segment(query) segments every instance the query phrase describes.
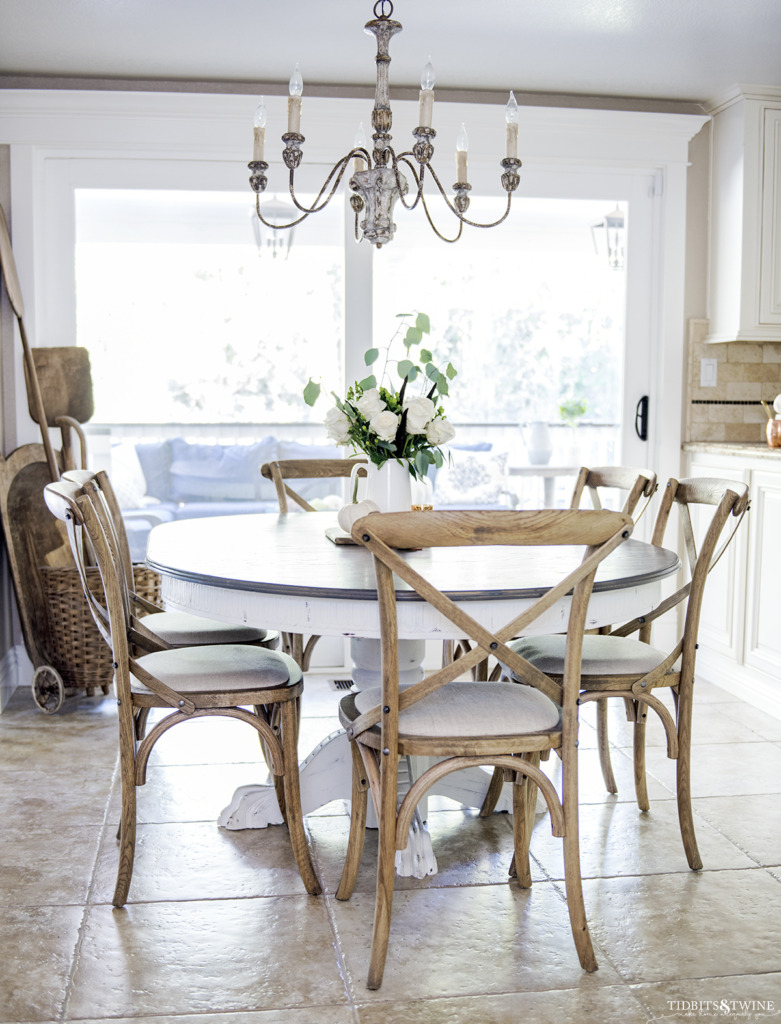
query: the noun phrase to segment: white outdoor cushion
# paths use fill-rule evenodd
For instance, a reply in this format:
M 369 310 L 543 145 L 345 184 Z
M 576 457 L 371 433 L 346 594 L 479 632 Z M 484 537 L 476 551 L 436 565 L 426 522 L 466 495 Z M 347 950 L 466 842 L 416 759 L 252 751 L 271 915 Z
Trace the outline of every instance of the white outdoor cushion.
M 301 678 L 301 672 L 294 660 L 285 654 L 256 647 L 237 645 L 223 645 L 175 649 L 151 653 L 138 658 L 138 664 L 162 682 L 181 693 L 222 692 L 243 689 L 269 689 L 297 683 Z M 131 686 L 134 693 L 150 693 L 149 689 L 136 679 L 132 677 Z
M 552 731 L 560 728 L 560 708 L 546 696 L 531 687 L 502 682 L 476 682 L 464 681 L 447 684 L 400 714 L 399 724 L 400 734 L 404 736 L 459 737 L 473 737 L 526 734 Z M 381 689 L 377 687 L 355 694 L 355 705 L 360 714 L 369 711 L 381 702 Z
M 583 637 L 583 646 L 581 675 L 633 675 L 639 677 L 650 671 L 665 659 L 667 653 L 633 638 L 590 634 Z M 563 634 L 525 637 L 512 642 L 509 646 L 543 672 L 553 675 L 562 675 L 566 638 Z
M 263 640 L 266 634 L 265 630 L 253 627 L 225 623 L 187 613 L 170 611 L 150 614 L 141 619 L 144 626 L 163 640 L 175 646 L 242 643 L 249 643 Z

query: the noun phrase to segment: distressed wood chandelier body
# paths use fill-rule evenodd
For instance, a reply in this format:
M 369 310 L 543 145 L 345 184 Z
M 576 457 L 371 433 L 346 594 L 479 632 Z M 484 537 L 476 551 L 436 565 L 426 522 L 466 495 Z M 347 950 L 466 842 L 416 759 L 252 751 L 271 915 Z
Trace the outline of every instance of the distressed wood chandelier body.
M 375 100 L 371 119 L 374 145 L 371 152 L 367 149 L 361 125 L 353 148 L 334 165 L 311 206 L 303 205 L 296 196 L 294 178 L 303 156 L 302 145 L 306 139 L 300 132 L 301 96 L 304 85 L 297 66 L 290 83 L 288 106 L 288 131 L 281 136 L 285 146 L 281 157 L 289 172 L 289 193 L 299 215 L 286 224 L 274 223 L 264 217 L 260 198 L 266 188 L 268 164 L 264 159 L 266 113 L 262 98 L 255 115 L 253 160 L 249 163 L 251 188 L 256 193 L 256 215 L 266 227 L 276 231 L 293 228 L 309 216 L 322 210 L 334 196 L 352 159 L 354 166 L 348 185 L 353 194 L 350 199 L 355 216 L 355 236 L 358 241 L 365 239 L 379 248 L 394 237 L 393 209 L 398 199 L 406 209 L 412 210 L 421 204 L 431 228 L 442 241 L 455 242 L 461 237 L 464 224 L 481 228 L 495 227 L 506 219 L 510 211 L 513 193 L 518 187 L 521 162 L 517 157 L 518 109 L 512 92 L 506 110 L 506 155 L 500 162 L 502 168 L 501 183 L 507 194 L 507 205 L 500 218 L 489 223 L 480 223 L 467 218 L 470 186 L 467 179 L 467 140 L 463 124 L 456 145 L 457 182 L 453 186 L 453 199 L 449 197 L 431 163 L 436 132 L 432 127 L 434 74 L 429 60 L 421 78 L 419 126 L 413 130 L 414 143 L 411 150 L 397 154 L 391 143 L 392 114 L 388 94 L 389 44 L 392 37 L 403 28 L 400 23 L 392 19 L 393 7 L 391 0 L 378 0 L 373 9 L 374 17 L 364 28 L 377 39 Z M 424 191 L 427 176 L 432 180 L 446 205 L 459 222 L 454 237 L 446 237 L 433 222 Z M 414 198 L 410 198 L 410 188 L 402 166 L 410 173 L 414 183 Z

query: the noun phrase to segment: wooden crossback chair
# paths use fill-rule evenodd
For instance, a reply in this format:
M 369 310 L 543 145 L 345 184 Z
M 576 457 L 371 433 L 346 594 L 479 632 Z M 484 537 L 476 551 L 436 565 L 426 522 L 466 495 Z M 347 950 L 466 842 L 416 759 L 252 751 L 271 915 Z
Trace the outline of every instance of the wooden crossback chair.
M 645 736 L 648 711 L 657 713 L 666 732 L 668 757 L 677 758 L 676 775 L 677 802 L 682 839 L 689 865 L 694 871 L 703 867 L 696 841 L 691 803 L 691 730 L 695 665 L 700 615 L 707 576 L 730 542 L 748 508 L 748 486 L 733 481 L 708 478 L 670 479 L 665 487 L 651 542 L 661 547 L 673 507 L 677 507 L 685 544 L 689 580 L 651 612 L 612 630 L 609 635 L 588 635 L 584 638 L 581 674 L 581 703 L 619 697 L 627 704 L 634 734 L 634 771 L 638 807 L 645 812 L 649 809 L 645 772 Z M 552 636 L 522 638 L 510 646 L 538 668 L 558 678 L 564 669 L 565 647 L 563 638 Z M 652 622 L 685 602 L 684 630 L 670 651 L 650 646 Z M 675 708 L 675 719 L 652 691 L 660 687 L 671 687 Z M 694 509 L 706 516 L 707 520 L 698 549 L 691 514 Z M 726 540 L 716 549 L 726 524 L 733 517 L 736 521 Z
M 120 508 L 106 471 L 70 470 L 63 473 L 63 479 L 89 491 L 94 497 L 94 506 L 104 532 L 111 533 L 113 545 L 118 553 L 120 576 L 130 611 L 131 637 L 134 647 L 143 653 L 174 648 L 222 644 L 247 644 L 273 649 L 279 645 L 279 635 L 276 631 L 243 625 L 222 622 L 184 612 L 168 611 L 135 592 L 133 588 L 134 571 Z M 139 707 L 135 714 L 137 735 L 140 740 L 143 736 L 151 707 Z M 280 802 L 284 799 L 283 788 L 272 772 Z M 92 603 L 93 614 L 98 613 L 100 606 L 96 601 Z M 108 621 L 107 610 L 102 608 L 104 619 Z
M 305 459 L 279 460 L 263 464 L 260 469 L 261 475 L 274 483 L 276 489 L 280 513 L 287 514 L 290 510 L 288 499 L 304 511 L 313 512 L 317 510 L 310 503 L 289 485 L 288 480 L 306 480 L 336 478 L 349 478 L 356 463 L 365 463 L 367 459 L 352 458 L 348 459 Z M 314 647 L 321 637 L 315 635 L 311 636 L 306 639 L 300 634 L 282 632 L 282 649 L 296 660 L 304 672 L 308 671 Z M 362 470 L 357 475 L 365 475 Z
M 592 468 L 581 467 L 573 489 L 570 504 L 571 508 L 580 508 L 585 492 L 593 508 L 601 508 L 605 492 L 610 492 L 617 506 L 620 501 L 620 511 L 633 516 L 636 523 L 643 514 L 658 488 L 657 474 L 651 470 L 624 466 L 601 466 Z M 610 758 L 607 713 L 607 700 L 596 702 L 597 720 L 597 738 L 601 769 L 607 790 L 614 794 L 618 792 Z M 639 511 L 635 512 L 642 498 L 646 499 Z M 609 631 L 607 627 L 599 632 Z
M 597 509 L 602 507 L 602 497 L 605 490 L 620 492 L 624 497 L 619 511 L 637 518 L 634 514 L 636 508 L 643 497 L 647 498 L 640 515 L 657 489 L 657 474 L 650 470 L 619 466 L 589 467 L 581 467 L 574 486 L 569 508 L 578 509 L 581 505 L 584 492 L 588 494 L 593 508 Z
M 260 470 L 262 476 L 275 484 L 280 513 L 288 513 L 289 509 L 288 498 L 305 511 L 315 511 L 315 508 L 289 485 L 288 480 L 339 478 L 349 478 L 355 463 L 365 463 L 367 459 L 357 458 L 348 459 L 303 459 L 279 460 L 263 464 Z
M 85 593 L 97 627 L 112 650 L 118 714 L 122 803 L 119 842 L 119 865 L 113 903 L 117 908 L 125 905 L 133 871 L 136 825 L 136 788 L 145 784 L 148 758 L 157 740 L 170 728 L 201 717 L 230 717 L 244 722 L 255 728 L 269 757 L 274 775 L 282 780 L 284 792 L 284 812 L 301 878 L 308 892 L 315 894 L 321 890 L 311 862 L 303 821 L 299 788 L 297 738 L 300 699 L 303 687 L 301 671 L 292 659 L 281 653 L 247 645 L 217 645 L 159 650 L 139 657 L 134 651 L 135 628 L 122 577 L 122 558 L 112 531 L 107 530 L 98 494 L 65 480 L 47 485 L 43 493 L 50 511 L 65 524 Z M 105 608 L 97 601 L 86 582 L 85 548 L 89 543 L 100 572 L 106 600 Z M 150 708 L 170 710 L 139 742 L 136 734 L 135 711 Z M 271 726 L 270 709 L 279 709 L 277 728 Z
M 382 638 L 382 687 L 348 695 L 340 702 L 340 718 L 350 738 L 354 766 L 351 820 L 347 857 L 336 897 L 348 900 L 354 888 L 362 851 L 369 788 L 380 827 L 375 912 L 368 988 L 380 987 L 388 948 L 396 850 L 405 849 L 415 807 L 433 782 L 453 771 L 481 764 L 501 768 L 514 784 L 514 859 L 510 870 L 522 887 L 530 887 L 529 846 L 536 791 L 529 795 L 530 783 L 539 788 L 549 807 L 553 832 L 563 838 L 567 903 L 574 940 L 582 966 L 590 972 L 597 968 L 586 921 L 579 864 L 577 770 L 578 699 L 580 687 L 580 651 L 587 607 L 598 564 L 632 532 L 632 518 L 612 511 L 541 510 L 536 512 L 469 511 L 375 514 L 360 519 L 352 528 L 353 539 L 373 553 L 376 574 Z M 425 579 L 425 558 L 405 558 L 400 549 L 450 547 L 477 545 L 583 545 L 584 559 L 563 580 L 497 631 L 486 629 Z M 422 681 L 400 691 L 398 677 L 398 637 L 394 574 L 473 641 L 474 647 L 457 662 L 451 662 Z M 555 681 L 519 657 L 506 644 L 573 590 L 566 638 L 567 664 L 563 679 Z M 509 662 L 525 683 L 460 681 L 456 679 L 489 653 Z M 415 781 L 397 809 L 397 774 L 400 758 L 409 755 L 440 758 Z M 562 795 L 539 767 L 540 755 L 554 749 L 563 761 Z
M 120 558 L 122 572 L 134 614 L 144 617 L 135 619 L 134 627 L 138 635 L 138 644 L 148 651 L 164 649 L 171 647 L 226 643 L 249 643 L 272 648 L 277 646 L 279 636 L 276 632 L 257 627 L 230 624 L 182 612 L 169 612 L 133 592 L 133 569 L 129 547 L 119 505 L 106 471 L 72 470 L 64 473 L 62 478 L 94 493 L 96 500 L 96 508 L 105 531 L 113 530 L 115 546 Z
M 622 513 L 633 516 L 636 522 L 647 508 L 651 499 L 658 488 L 656 473 L 647 469 L 619 466 L 593 467 L 581 467 L 570 499 L 570 508 L 577 509 L 581 507 L 584 492 L 589 496 L 591 508 L 601 509 L 605 490 L 614 492 Z M 597 734 L 600 763 L 605 784 L 610 793 L 618 792 L 612 769 L 609 750 L 606 701 L 598 701 L 597 706 Z M 497 771 L 481 808 L 481 816 L 488 816 L 494 809 L 501 791 L 501 777 Z M 446 657 L 460 657 L 469 644 L 463 641 L 450 644 L 450 649 L 446 651 Z M 488 677 L 488 659 L 476 667 L 476 676 L 482 678 Z M 497 680 L 501 674 L 501 665 L 496 664 L 490 677 Z M 633 514 L 642 498 L 646 499 L 638 514 Z

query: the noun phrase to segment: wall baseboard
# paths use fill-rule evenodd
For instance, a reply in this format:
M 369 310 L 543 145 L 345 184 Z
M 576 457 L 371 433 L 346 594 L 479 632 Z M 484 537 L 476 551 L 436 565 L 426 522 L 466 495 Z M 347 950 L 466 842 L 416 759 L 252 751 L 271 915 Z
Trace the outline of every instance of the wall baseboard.
M 698 650 L 695 677 L 713 683 L 732 695 L 765 712 L 774 718 L 781 720 L 781 691 L 777 680 L 744 666 L 738 666 L 734 660 L 719 655 L 705 648 Z

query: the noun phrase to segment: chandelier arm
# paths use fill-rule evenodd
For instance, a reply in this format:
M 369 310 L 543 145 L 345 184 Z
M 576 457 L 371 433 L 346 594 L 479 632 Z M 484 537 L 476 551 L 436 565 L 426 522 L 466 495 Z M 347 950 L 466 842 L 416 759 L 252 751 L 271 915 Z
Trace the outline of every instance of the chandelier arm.
M 457 234 L 453 238 L 449 238 L 443 235 L 434 222 L 428 208 L 425 196 L 421 191 L 420 197 L 425 215 L 431 228 L 438 237 L 443 241 L 447 243 L 455 243 L 460 239 L 463 229 L 463 221 L 459 216 L 459 222 Z
M 294 169 L 290 168 L 289 189 L 291 200 L 296 208 L 306 215 L 319 212 L 330 202 L 340 184 L 351 155 L 350 154 L 340 159 L 332 168 L 324 182 L 314 202 L 311 207 L 306 207 L 299 202 L 294 192 Z M 320 202 L 335 174 L 337 175 L 332 187 L 327 197 L 322 203 Z
M 505 210 L 501 217 L 494 221 L 489 223 L 485 223 L 475 222 L 459 214 L 456 214 L 463 223 L 479 228 L 491 228 L 502 224 L 507 218 L 511 210 L 512 194 L 508 192 L 507 199 L 507 205 Z
M 476 222 L 469 219 L 459 212 L 448 197 L 447 194 L 433 168 L 429 165 L 430 172 L 444 201 L 453 214 L 463 223 L 478 228 L 491 228 L 499 225 L 505 221 L 511 209 L 512 193 L 507 192 L 507 205 L 503 215 L 493 222 L 485 223 Z
M 268 221 L 264 218 L 260 211 L 260 194 L 256 194 L 256 213 L 260 221 L 267 227 L 273 230 L 282 230 L 294 228 L 309 216 L 309 212 L 304 212 L 300 217 L 286 224 L 275 224 Z
M 416 168 L 409 158 L 413 154 L 409 153 L 402 153 L 397 159 L 394 155 L 393 167 L 397 177 L 397 184 L 399 174 L 398 165 L 402 163 L 406 164 L 413 177 L 416 187 L 416 196 L 412 203 L 408 203 L 399 185 L 399 198 L 404 208 L 411 211 L 415 209 L 423 197 L 424 180 L 425 164 L 422 168 L 419 176 Z

